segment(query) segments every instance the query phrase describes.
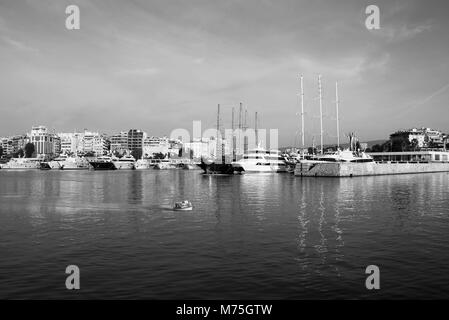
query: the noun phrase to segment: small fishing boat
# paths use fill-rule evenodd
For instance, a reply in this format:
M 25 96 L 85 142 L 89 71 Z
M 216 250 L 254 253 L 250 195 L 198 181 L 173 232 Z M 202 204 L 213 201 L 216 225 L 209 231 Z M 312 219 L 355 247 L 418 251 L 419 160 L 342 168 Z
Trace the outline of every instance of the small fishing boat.
M 183 200 L 185 201 L 177 202 L 175 203 L 173 209 L 173 210 L 178 211 L 191 211 L 193 209 L 193 205 L 187 200 Z

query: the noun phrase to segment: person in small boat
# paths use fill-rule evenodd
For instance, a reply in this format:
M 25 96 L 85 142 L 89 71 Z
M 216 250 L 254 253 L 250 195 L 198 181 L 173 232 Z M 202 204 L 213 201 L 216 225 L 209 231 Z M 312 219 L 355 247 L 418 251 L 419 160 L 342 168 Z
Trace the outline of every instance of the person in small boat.
M 190 207 L 193 205 L 187 200 L 183 200 L 185 201 L 175 203 L 175 208 L 177 209 L 181 209 Z

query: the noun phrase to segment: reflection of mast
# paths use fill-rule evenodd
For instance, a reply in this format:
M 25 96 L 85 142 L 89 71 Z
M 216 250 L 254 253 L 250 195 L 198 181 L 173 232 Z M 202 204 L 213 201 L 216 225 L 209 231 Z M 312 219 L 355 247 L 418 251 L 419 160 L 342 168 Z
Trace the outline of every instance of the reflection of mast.
M 319 93 L 319 97 L 320 113 L 320 144 L 321 154 L 323 154 L 323 119 L 322 100 L 322 92 L 321 79 L 321 75 L 318 76 Z

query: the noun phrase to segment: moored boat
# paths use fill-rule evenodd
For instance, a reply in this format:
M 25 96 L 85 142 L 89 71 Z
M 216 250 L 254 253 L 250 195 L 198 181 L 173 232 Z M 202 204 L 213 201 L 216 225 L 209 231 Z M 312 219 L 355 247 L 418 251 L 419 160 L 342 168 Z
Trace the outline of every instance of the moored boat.
M 8 163 L 2 164 L 1 168 L 4 170 L 22 170 L 39 169 L 42 159 L 38 158 L 12 158 Z
M 108 156 L 102 156 L 98 157 L 94 160 L 89 161 L 90 164 L 94 170 L 116 170 L 116 168 L 113 161 L 112 162 L 112 158 Z
M 135 167 L 136 161 L 134 157 L 130 155 L 126 155 L 118 159 L 112 159 L 112 161 L 117 170 L 133 170 L 137 167 Z
M 287 164 L 286 159 L 282 156 L 278 150 L 267 150 L 259 146 L 252 150 L 249 150 L 239 161 L 232 162 L 232 166 L 234 167 L 236 171 L 251 172 L 257 173 L 258 172 L 287 172 Z

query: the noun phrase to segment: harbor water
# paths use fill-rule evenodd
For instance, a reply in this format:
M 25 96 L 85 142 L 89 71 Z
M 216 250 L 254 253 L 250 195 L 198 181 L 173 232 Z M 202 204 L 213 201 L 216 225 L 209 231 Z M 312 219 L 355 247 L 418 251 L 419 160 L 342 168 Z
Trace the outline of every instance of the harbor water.
M 0 171 L 0 299 L 108 299 L 358 299 L 449 298 L 449 173 L 345 178 L 302 178 L 287 174 L 252 174 L 229 176 L 202 176 L 199 171 L 177 170 L 146 170 L 101 172 L 89 171 Z M 67 265 L 78 265 L 81 277 L 81 290 L 66 290 Z M 374 264 L 380 268 L 380 290 L 367 290 L 365 268 Z M 173 202 L 189 199 L 194 207 L 192 211 L 180 212 L 172 210 Z

